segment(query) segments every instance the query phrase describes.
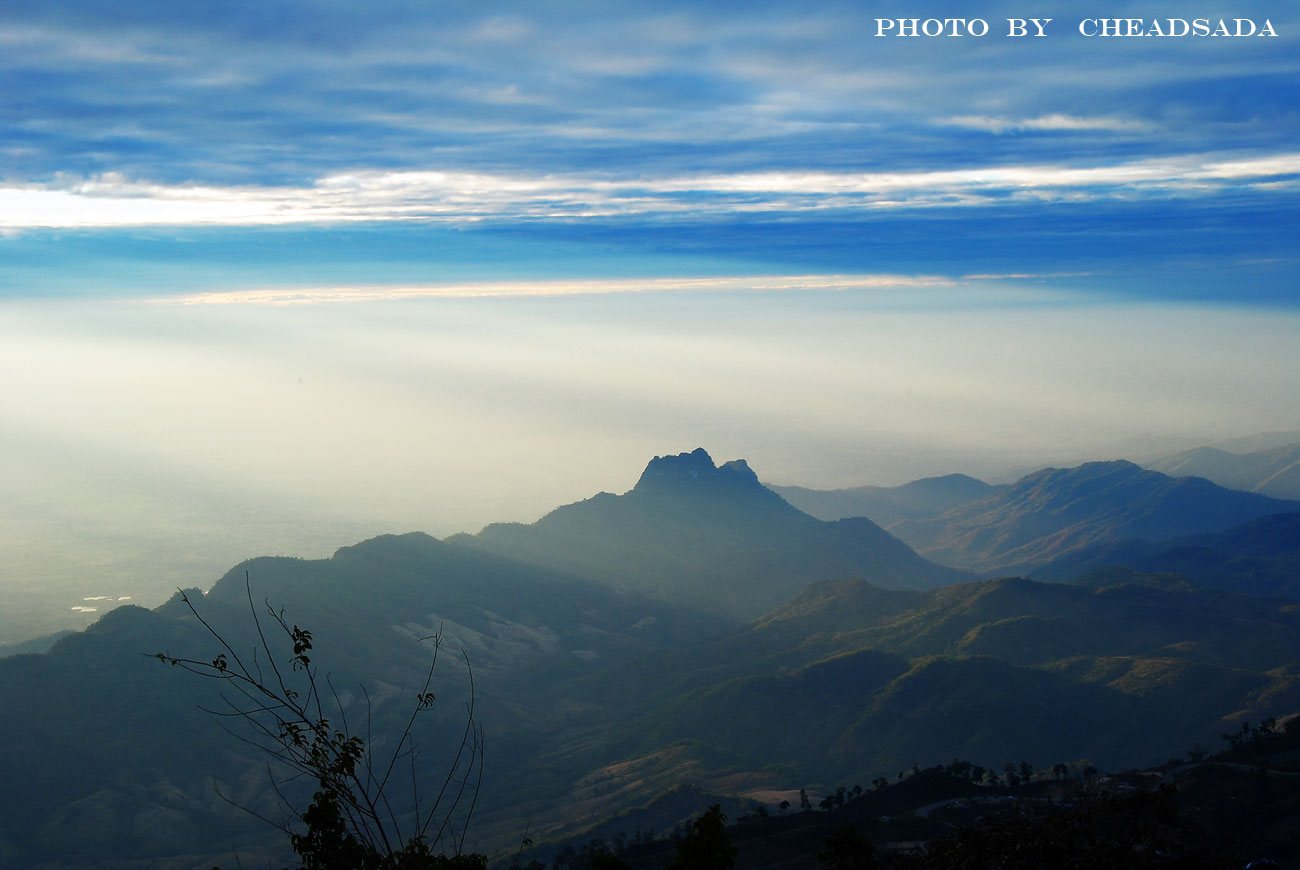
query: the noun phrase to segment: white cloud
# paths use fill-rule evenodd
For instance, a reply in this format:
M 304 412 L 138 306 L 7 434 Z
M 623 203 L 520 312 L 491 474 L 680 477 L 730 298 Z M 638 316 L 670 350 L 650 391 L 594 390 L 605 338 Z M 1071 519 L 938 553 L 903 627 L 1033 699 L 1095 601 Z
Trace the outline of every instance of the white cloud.
M 1015 119 L 993 116 L 971 115 L 954 116 L 940 120 L 941 124 L 982 130 L 999 134 L 1008 132 L 1033 131 L 1100 131 L 1124 133 L 1149 131 L 1154 127 L 1150 123 L 1131 119 L 1112 117 L 1083 117 L 1054 113 L 1033 118 Z
M 1205 196 L 1233 186 L 1291 184 L 1300 172 L 1300 152 L 1241 158 L 1224 155 L 1187 155 L 1097 166 L 1015 165 L 909 172 L 782 171 L 637 178 L 594 177 L 564 174 L 527 175 L 462 172 L 366 170 L 329 175 L 306 187 L 161 185 L 109 174 L 86 180 L 0 187 L 0 230 L 45 227 L 88 227 L 285 224 L 372 221 L 523 219 L 672 214 L 721 214 L 737 212 L 806 212 L 827 209 L 885 209 L 1006 203 L 1008 198 L 1037 201 L 1101 199 L 1139 195 Z
M 245 305 L 254 304 L 285 305 L 345 302 L 369 302 L 400 299 L 433 298 L 543 297 L 630 293 L 750 292 L 881 290 L 945 287 L 954 284 L 952 280 L 941 276 L 876 274 L 870 275 L 736 276 L 689 278 L 505 281 L 414 285 L 363 285 L 304 288 L 276 288 L 198 293 L 164 300 L 184 305 Z

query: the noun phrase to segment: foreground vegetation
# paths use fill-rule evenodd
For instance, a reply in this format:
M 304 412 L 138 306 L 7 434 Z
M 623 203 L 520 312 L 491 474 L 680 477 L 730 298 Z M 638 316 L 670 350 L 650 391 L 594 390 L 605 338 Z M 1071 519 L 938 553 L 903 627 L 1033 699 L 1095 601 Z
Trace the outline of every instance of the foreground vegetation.
M 1103 775 L 1087 763 L 1060 763 L 1044 771 L 1009 762 L 999 770 L 965 761 L 905 772 L 895 781 L 877 780 L 870 789 L 840 787 L 816 801 L 804 791 L 798 806 L 786 801 L 777 809 L 755 804 L 721 834 L 736 854 L 735 866 L 747 870 L 769 868 L 845 870 L 849 868 L 961 868 L 1122 867 L 1239 868 L 1249 861 L 1277 862 L 1258 866 L 1293 866 L 1300 858 L 1300 845 L 1293 833 L 1300 824 L 1300 717 L 1289 717 L 1283 725 L 1271 719 L 1222 733 L 1217 754 L 1198 744 L 1152 768 Z M 615 866 L 646 870 L 669 866 L 688 830 L 680 825 L 663 838 L 615 830 L 612 835 L 549 848 L 531 860 L 532 870 L 549 866 L 554 870 L 579 870 Z M 709 798 L 691 791 L 697 804 Z

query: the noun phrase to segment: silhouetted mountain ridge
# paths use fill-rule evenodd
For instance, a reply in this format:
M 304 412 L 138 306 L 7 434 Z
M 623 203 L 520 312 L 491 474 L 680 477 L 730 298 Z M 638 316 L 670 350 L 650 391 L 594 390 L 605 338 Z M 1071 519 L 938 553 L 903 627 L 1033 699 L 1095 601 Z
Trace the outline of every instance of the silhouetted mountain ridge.
M 455 536 L 448 541 L 489 551 L 509 558 L 607 582 L 623 588 L 741 618 L 752 618 L 788 599 L 808 580 L 860 576 L 886 587 L 930 588 L 962 578 L 959 572 L 930 563 L 865 517 L 825 522 L 801 512 L 759 482 L 744 460 L 717 465 L 702 448 L 689 453 L 652 459 L 634 489 L 620 495 L 604 494 L 554 510 L 534 524 L 492 524 L 475 536 Z

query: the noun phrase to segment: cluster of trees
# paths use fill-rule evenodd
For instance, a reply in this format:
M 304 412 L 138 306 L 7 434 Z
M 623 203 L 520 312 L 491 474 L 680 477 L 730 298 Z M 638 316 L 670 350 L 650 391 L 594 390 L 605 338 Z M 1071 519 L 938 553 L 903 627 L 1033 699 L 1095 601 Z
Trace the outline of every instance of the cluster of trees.
M 1235 755 L 1257 752 L 1276 738 L 1291 731 L 1290 725 L 1296 720 L 1288 721 L 1285 731 L 1279 730 L 1275 716 L 1261 721 L 1258 727 L 1253 727 L 1249 721 L 1243 721 L 1240 731 L 1223 733 L 1221 737 L 1228 745 L 1229 753 Z
M 1086 761 L 1070 764 L 1058 763 L 1049 770 L 1038 770 L 1029 761 L 1005 762 L 1000 775 L 995 768 L 982 766 L 967 760 L 955 759 L 949 764 L 934 767 L 946 775 L 979 784 L 1014 788 L 1039 780 L 1049 779 L 1058 781 L 1093 778 L 1098 774 L 1098 770 Z M 823 809 L 833 809 L 843 804 L 844 790 L 841 786 L 830 805 L 825 798 L 820 804 Z M 886 777 L 878 777 L 872 780 L 872 787 L 879 792 L 890 784 Z M 855 797 L 861 793 L 861 788 L 855 786 L 849 797 Z M 914 776 L 920 773 L 918 766 L 914 763 L 910 773 Z M 907 774 L 900 771 L 896 779 L 901 782 Z
M 1254 726 L 1248 721 L 1244 721 L 1239 729 L 1222 733 L 1221 738 L 1226 745 L 1223 753 L 1231 758 L 1237 759 L 1300 746 L 1300 717 L 1294 717 L 1280 724 L 1274 716 L 1261 721 L 1258 726 Z M 1198 742 L 1185 752 L 1184 757 L 1169 758 L 1167 765 L 1174 766 L 1188 762 L 1195 763 L 1207 760 L 1210 756 L 1210 751 Z
M 1046 867 L 1086 870 L 1114 868 L 1178 868 L 1182 870 L 1227 870 L 1241 866 L 1237 860 L 1213 847 L 1200 827 L 1181 817 L 1176 790 L 1166 783 L 1153 792 L 1138 792 L 1127 795 L 1109 795 L 1082 789 L 1073 806 L 1035 817 L 1029 816 L 987 821 L 979 825 L 961 828 L 928 844 L 924 854 L 890 856 L 887 866 L 905 870 L 956 870 L 976 867 L 1003 870 L 1036 870 Z
M 842 826 L 822 838 L 813 855 L 823 870 L 968 870 L 976 867 L 1003 870 L 1037 870 L 1044 867 L 1083 868 L 1179 868 L 1183 870 L 1225 870 L 1239 866 L 1231 856 L 1215 848 L 1198 826 L 1182 817 L 1175 788 L 1164 784 L 1154 791 L 1119 795 L 1109 794 L 1082 784 L 1071 804 L 1011 818 L 989 819 L 928 842 L 925 851 L 879 854 L 870 839 L 852 825 Z M 733 870 L 737 853 L 720 807 L 716 805 L 696 819 L 684 835 L 679 832 L 667 870 Z M 551 866 L 557 870 L 627 870 L 629 865 L 619 857 L 594 845 L 580 852 L 566 851 L 582 861 L 558 860 Z
M 1048 771 L 1039 771 L 1029 762 L 1023 760 L 1019 762 L 1005 762 L 1001 776 L 994 768 L 987 768 L 969 761 L 954 759 L 952 763 L 941 768 L 948 775 L 968 780 L 974 783 L 984 783 L 991 786 L 1003 785 L 1013 788 L 1032 782 L 1036 779 L 1048 778 L 1059 781 L 1073 778 L 1085 779 L 1097 776 L 1098 770 L 1086 761 L 1074 764 L 1058 763 Z
M 1090 779 L 1098 774 L 1098 769 L 1086 761 L 1071 763 L 1058 763 L 1049 770 L 1038 770 L 1029 761 L 1006 762 L 1000 775 L 996 769 L 955 758 L 950 764 L 933 767 L 947 775 L 974 783 L 1014 788 L 1039 780 L 1049 779 L 1058 781 Z M 859 784 L 850 789 L 842 785 L 821 799 L 818 804 L 821 809 L 829 811 L 837 809 L 864 792 Z M 806 789 L 800 789 L 801 810 L 810 811 L 813 806 Z M 871 786 L 877 791 L 884 790 L 891 782 L 885 777 L 875 777 Z M 782 801 L 779 807 L 783 813 L 791 807 L 790 801 Z M 914 776 L 921 772 L 919 767 L 914 763 L 909 773 Z M 901 782 L 909 772 L 899 772 L 897 778 Z
M 844 786 L 840 786 L 833 792 L 826 795 L 818 804 L 820 808 L 827 811 L 831 811 L 842 807 L 846 801 L 857 797 L 861 795 L 863 791 L 861 785 L 856 785 L 850 790 Z

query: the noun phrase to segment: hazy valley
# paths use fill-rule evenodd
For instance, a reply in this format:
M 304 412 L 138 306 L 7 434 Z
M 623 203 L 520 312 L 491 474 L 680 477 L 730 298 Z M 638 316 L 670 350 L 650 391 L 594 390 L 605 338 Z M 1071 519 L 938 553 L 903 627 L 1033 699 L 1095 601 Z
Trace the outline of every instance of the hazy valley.
M 346 712 L 371 719 L 378 734 L 407 707 L 430 654 L 426 637 L 440 631 L 446 640 L 436 676 L 438 703 L 420 742 L 436 770 L 463 721 L 470 673 L 485 739 L 484 774 L 467 846 L 504 857 L 526 836 L 539 844 L 572 838 L 638 806 L 677 809 L 623 817 L 659 834 L 705 807 L 664 800 L 681 786 L 771 809 L 805 789 L 813 795 L 962 757 L 991 767 L 1024 762 L 1039 771 L 1085 759 L 1102 770 L 1154 763 L 1193 746 L 1215 747 L 1225 730 L 1300 711 L 1300 607 L 1295 574 L 1300 552 L 1300 505 L 1114 462 L 1045 470 L 996 488 L 962 476 L 836 493 L 786 490 L 789 502 L 764 486 L 742 460 L 722 464 L 698 451 L 651 460 L 634 489 L 558 508 L 532 525 L 497 525 L 442 541 L 416 533 L 369 539 L 323 560 L 256 558 L 235 567 L 205 594 L 187 593 L 201 614 L 239 649 L 256 646 L 248 608 L 264 600 L 310 630 Z M 54 867 L 235 864 L 235 855 L 287 857 L 277 834 L 219 795 L 271 817 L 284 816 L 258 752 L 226 734 L 201 707 L 220 705 L 211 686 L 150 656 L 156 652 L 205 658 L 218 652 L 179 596 L 156 610 L 124 605 L 42 653 L 0 658 L 0 733 L 6 745 L 0 777 L 25 787 L 6 790 L 0 856 L 6 865 Z M 790 502 L 824 514 L 863 509 L 888 521 L 890 532 L 863 516 L 816 519 Z M 978 579 L 1006 565 L 1044 579 Z

